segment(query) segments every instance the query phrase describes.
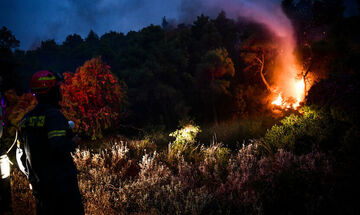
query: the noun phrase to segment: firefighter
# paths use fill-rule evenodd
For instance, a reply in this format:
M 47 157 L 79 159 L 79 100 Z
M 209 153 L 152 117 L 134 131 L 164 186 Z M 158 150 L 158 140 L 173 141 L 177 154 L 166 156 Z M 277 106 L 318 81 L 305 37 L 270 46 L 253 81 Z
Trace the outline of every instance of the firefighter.
M 75 144 L 72 139 L 71 130 L 65 117 L 59 110 L 59 101 L 61 100 L 60 83 L 60 78 L 54 73 L 50 71 L 39 71 L 34 74 L 31 79 L 30 84 L 31 91 L 35 96 L 38 102 L 37 106 L 23 117 L 20 124 L 20 141 L 24 154 L 20 160 L 31 185 L 33 190 L 33 194 L 36 200 L 36 210 L 38 215 L 47 214 L 84 214 L 84 211 L 79 190 L 77 179 L 77 172 L 76 167 L 72 159 L 71 154 L 75 149 Z

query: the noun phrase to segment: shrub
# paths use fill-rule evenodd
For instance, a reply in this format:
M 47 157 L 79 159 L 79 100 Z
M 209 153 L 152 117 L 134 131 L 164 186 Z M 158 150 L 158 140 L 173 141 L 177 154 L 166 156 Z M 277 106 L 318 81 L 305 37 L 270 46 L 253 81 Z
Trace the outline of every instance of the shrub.
M 86 214 L 221 214 L 272 214 L 276 212 L 284 212 L 284 208 L 289 211 L 297 214 L 297 210 L 303 214 L 320 214 L 323 205 L 322 201 L 328 204 L 329 189 L 327 181 L 331 172 L 331 164 L 324 153 L 313 151 L 307 154 L 299 156 L 283 150 L 276 152 L 273 157 L 262 157 L 258 152 L 257 142 L 244 146 L 234 154 L 220 144 L 216 143 L 209 147 L 201 146 L 202 158 L 196 162 L 188 162 L 180 155 L 174 166 L 169 166 L 156 151 L 150 153 L 143 151 L 141 158 L 131 151 L 138 150 L 135 143 L 109 143 L 110 147 L 97 152 L 79 148 L 73 156 L 79 172 L 79 186 L 83 199 Z M 17 198 L 12 204 L 25 206 L 32 198 L 25 177 L 17 176 L 12 178 L 14 184 L 13 195 Z
M 224 145 L 220 144 L 217 144 L 213 143 L 210 147 L 202 147 L 201 150 L 203 157 L 203 163 L 202 161 L 199 167 L 200 171 L 204 174 L 206 179 L 208 180 L 210 179 L 209 183 L 211 183 L 210 181 L 214 179 L 222 180 L 222 179 L 226 178 L 227 174 L 226 170 L 229 162 L 229 160 L 231 157 L 231 151 L 227 148 L 222 146 Z M 211 174 L 211 176 L 206 174 L 209 173 Z
M 331 164 L 326 155 L 326 154 L 314 151 L 304 155 L 298 156 L 290 152 L 281 150 L 275 153 L 273 157 L 265 157 L 259 156 L 257 145 L 249 144 L 238 151 L 236 155 L 231 158 L 228 167 L 228 176 L 225 181 L 219 187 L 216 193 L 217 198 L 220 202 L 221 206 L 225 211 L 230 210 L 234 213 L 253 214 L 272 214 L 277 213 L 282 214 L 286 213 L 305 214 L 317 214 L 323 209 L 318 203 L 330 192 Z M 305 211 L 311 207 L 312 211 Z
M 172 142 L 175 144 L 182 144 L 191 143 L 191 144 L 195 143 L 195 139 L 198 133 L 201 131 L 199 126 L 194 125 L 190 123 L 189 124 L 182 126 L 182 128 L 175 131 L 169 134 L 169 136 L 174 137 L 175 137 L 175 141 Z
M 35 107 L 37 103 L 36 99 L 32 94 L 28 93 L 23 94 L 19 97 L 14 90 L 10 90 L 4 93 L 7 100 L 7 105 L 5 111 L 5 119 L 4 121 L 6 125 L 4 128 L 4 133 L 3 137 L 1 141 L 6 147 L 1 146 L 1 148 L 5 148 L 11 146 L 9 145 L 13 142 L 13 138 L 15 135 L 16 130 L 19 128 L 19 124 L 24 115 Z
M 271 154 L 276 153 L 278 149 L 283 149 L 288 150 L 294 152 L 298 154 L 306 153 L 310 152 L 312 147 L 319 147 L 319 146 L 323 149 L 329 148 L 331 144 L 331 141 L 325 141 L 330 139 L 329 137 L 333 131 L 334 127 L 334 123 L 331 123 L 331 119 L 325 112 L 318 110 L 313 109 L 309 107 L 303 107 L 301 115 L 291 115 L 287 117 L 282 120 L 280 125 L 275 125 L 270 129 L 266 132 L 262 146 L 265 152 Z
M 181 128 L 169 134 L 169 136 L 174 137 L 175 137 L 175 140 L 169 144 L 168 149 L 168 159 L 170 160 L 177 159 L 183 156 L 187 161 L 194 161 L 199 160 L 199 146 L 195 144 L 197 134 L 201 131 L 199 126 L 194 125 L 193 121 L 188 123 L 189 124 L 184 124 Z
M 87 150 L 77 150 L 74 156 L 74 160 L 80 172 L 79 179 L 79 186 L 84 199 L 84 203 L 86 214 L 200 214 L 203 209 L 209 200 L 209 196 L 206 192 L 200 193 L 194 190 L 190 190 L 186 185 L 181 184 L 180 180 L 173 179 L 174 173 L 164 164 L 160 161 L 159 156 L 156 152 L 150 153 L 143 153 L 141 158 L 130 156 L 137 154 L 130 151 L 134 150 L 138 150 L 135 143 L 126 144 L 123 142 L 115 143 L 110 148 L 95 152 Z
M 83 66 L 79 67 L 74 74 L 69 72 L 64 74 L 65 83 L 61 86 L 63 97 L 61 104 L 64 115 L 70 120 L 74 121 L 78 132 L 94 139 L 101 138 L 104 131 L 117 126 L 121 118 L 125 115 L 124 110 L 126 103 L 126 91 L 125 84 L 117 79 L 114 74 L 110 71 L 110 67 L 98 57 L 86 62 Z

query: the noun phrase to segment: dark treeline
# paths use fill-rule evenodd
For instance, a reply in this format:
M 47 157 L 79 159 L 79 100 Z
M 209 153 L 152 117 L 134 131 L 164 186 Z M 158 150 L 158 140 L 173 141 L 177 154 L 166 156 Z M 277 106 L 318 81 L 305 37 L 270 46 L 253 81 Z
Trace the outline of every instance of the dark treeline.
M 91 30 L 85 39 L 76 34 L 68 35 L 62 44 L 58 44 L 53 40 L 42 41 L 39 47 L 34 50 L 25 51 L 14 49 L 20 44 L 9 30 L 3 27 L 1 31 L 1 62 L 2 92 L 14 87 L 19 93 L 28 91 L 28 81 L 33 73 L 42 69 L 48 69 L 62 73 L 68 71 L 73 72 L 86 61 L 98 56 L 111 67 L 111 71 L 126 83 L 129 106 L 127 123 L 140 127 L 163 125 L 167 128 L 175 128 L 180 120 L 190 118 L 201 124 L 210 124 L 235 119 L 266 115 L 270 113 L 268 104 L 266 86 L 262 83 L 259 72 L 260 66 L 255 58 L 257 54 L 267 50 L 265 67 L 271 66 L 275 38 L 265 27 L 242 19 L 234 20 L 227 18 L 226 13 L 222 12 L 213 19 L 201 14 L 191 25 L 180 24 L 176 26 L 170 25 L 164 16 L 162 26 L 148 26 L 137 32 L 132 31 L 126 34 L 112 31 L 100 36 Z M 358 26 L 359 17 L 343 17 L 343 1 L 331 1 L 331 5 L 326 1 L 312 1 L 304 0 L 298 1 L 284 0 L 282 4 L 284 10 L 294 24 L 298 41 L 297 55 L 308 69 L 318 81 L 327 78 L 334 78 L 342 76 L 349 76 L 359 81 L 360 34 Z
M 85 40 L 76 34 L 69 35 L 62 44 L 58 44 L 53 40 L 42 41 L 40 46 L 36 49 L 27 51 L 15 50 L 12 54 L 15 69 L 12 73 L 17 77 L 8 77 L 10 83 L 5 89 L 16 88 L 18 92 L 28 92 L 28 81 L 33 73 L 42 69 L 48 69 L 62 73 L 68 71 L 73 72 L 87 60 L 99 56 L 111 67 L 111 71 L 127 84 L 130 115 L 128 121 L 137 126 L 146 126 L 150 124 L 163 125 L 174 128 L 178 125 L 178 121 L 185 118 L 191 117 L 200 122 L 209 123 L 226 120 L 235 117 L 244 117 L 247 112 L 256 112 L 247 107 L 245 97 L 253 104 L 251 108 L 263 109 L 260 103 L 251 95 L 256 89 L 259 99 L 265 89 L 255 71 L 246 77 L 243 71 L 246 66 L 241 56 L 241 45 L 251 38 L 258 38 L 265 41 L 266 30 L 262 27 L 244 21 L 236 22 L 227 18 L 224 12 L 213 20 L 203 14 L 191 25 L 170 26 L 164 17 L 162 26 L 149 26 L 137 32 L 132 31 L 126 34 L 114 32 L 109 32 L 100 37 L 91 30 Z

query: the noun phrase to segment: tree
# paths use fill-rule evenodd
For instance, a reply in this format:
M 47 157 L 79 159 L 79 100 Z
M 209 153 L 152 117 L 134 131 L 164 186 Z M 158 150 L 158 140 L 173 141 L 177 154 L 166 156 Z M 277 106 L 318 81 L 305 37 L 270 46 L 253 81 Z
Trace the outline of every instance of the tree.
M 58 46 L 55 41 L 56 40 L 52 39 L 50 40 L 42 41 L 39 49 L 45 51 L 57 51 L 55 50 L 59 47 Z
M 92 44 L 97 43 L 99 40 L 99 36 L 92 30 L 91 29 L 85 40 L 85 42 Z
M 0 30 L 0 49 L 8 49 L 20 47 L 19 46 L 20 43 L 12 33 L 10 30 L 8 30 L 4 25 Z
M 230 86 L 230 81 L 226 80 L 226 76 L 233 77 L 235 74 L 234 64 L 228 54 L 227 50 L 223 48 L 219 48 L 217 49 L 208 51 L 202 59 L 200 64 L 198 66 L 198 79 L 199 85 L 203 90 L 205 94 L 210 94 L 211 98 L 211 102 L 213 114 L 213 119 L 216 124 L 218 123 L 218 117 L 216 105 L 216 100 L 222 96 L 230 94 L 229 90 Z
M 12 50 L 13 49 L 18 47 L 20 43 L 12 33 L 12 32 L 5 27 L 0 28 L 0 69 L 1 67 L 0 74 L 0 92 L 3 93 L 7 90 L 13 88 L 17 88 L 17 75 L 15 72 L 16 66 L 17 68 L 17 63 L 13 53 Z
M 61 87 L 63 98 L 62 103 L 61 101 L 62 110 L 67 118 L 75 122 L 77 131 L 94 139 L 101 138 L 105 130 L 116 127 L 121 119 L 125 116 L 126 94 L 126 88 L 124 83 L 118 80 L 110 70 L 110 67 L 98 57 L 84 63 L 85 64 L 77 69 L 75 73 L 64 73 L 65 82 Z
M 237 26 L 235 24 L 234 20 L 229 19 L 226 17 L 226 13 L 223 11 L 221 11 L 214 21 L 213 19 L 213 21 L 217 30 L 221 36 L 221 40 L 222 44 L 228 51 L 230 56 L 234 56 L 235 48 L 234 44 L 236 44 L 238 34 L 237 30 Z
M 171 128 L 175 127 L 179 119 L 182 119 L 188 112 L 183 92 L 191 87 L 189 83 L 184 77 L 186 73 L 187 65 L 187 59 L 182 47 L 177 40 L 179 38 L 175 35 L 174 37 L 170 36 L 166 39 L 166 32 L 159 26 L 152 25 L 137 32 L 129 32 L 125 38 L 125 45 L 119 54 L 118 59 L 119 70 L 117 70 L 119 76 L 125 80 L 129 88 L 129 102 L 131 111 L 128 120 L 132 125 L 141 126 L 149 126 L 152 130 L 154 124 L 164 127 Z
M 209 17 L 202 14 L 201 16 L 198 16 L 196 20 L 191 27 L 191 38 L 189 46 L 189 54 L 191 55 L 190 60 L 190 67 L 195 66 L 208 51 L 214 49 L 222 47 L 221 40 L 222 42 L 221 36 L 216 27 L 215 23 L 210 20 Z
M 269 92 L 273 92 L 274 90 L 270 85 L 265 76 L 266 74 L 266 59 L 268 63 L 268 64 L 274 59 L 272 59 L 276 54 L 276 49 L 270 45 L 269 44 L 268 42 L 263 43 L 263 42 L 256 41 L 255 43 L 253 42 L 245 42 L 241 48 L 242 52 L 242 56 L 247 66 L 246 65 L 245 71 L 254 74 L 260 73 L 261 80 L 266 88 Z
M 165 15 L 162 20 L 162 22 L 161 26 L 165 31 L 169 30 L 169 22 L 167 21 Z
M 85 55 L 87 55 L 88 58 L 87 59 L 95 57 L 100 55 L 99 50 L 98 50 L 100 42 L 99 37 L 93 30 L 90 30 L 90 31 L 86 38 L 85 37 L 85 42 L 83 47 L 82 48 Z
M 83 42 L 83 40 L 80 35 L 76 34 L 72 34 L 67 36 L 65 41 L 63 42 L 63 46 L 67 47 L 72 49 L 77 47 L 81 45 Z

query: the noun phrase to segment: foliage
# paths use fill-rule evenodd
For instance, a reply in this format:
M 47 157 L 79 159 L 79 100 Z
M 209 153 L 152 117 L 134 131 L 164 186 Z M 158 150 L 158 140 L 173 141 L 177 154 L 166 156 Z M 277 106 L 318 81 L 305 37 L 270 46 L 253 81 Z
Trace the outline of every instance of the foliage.
M 187 117 L 195 118 L 201 124 L 217 121 L 220 122 L 235 118 L 241 118 L 247 115 L 252 116 L 263 114 L 266 110 L 264 100 L 268 95 L 259 75 L 259 64 L 255 57 L 261 52 L 265 55 L 264 75 L 271 85 L 271 70 L 274 65 L 276 38 L 263 26 L 240 18 L 236 20 L 229 19 L 223 11 L 213 18 L 201 13 L 189 26 L 184 24 L 165 29 L 160 26 L 151 25 L 137 31 L 131 31 L 126 34 L 112 31 L 99 36 L 93 30 L 84 38 L 76 34 L 68 36 L 62 44 L 57 44 L 52 40 L 39 42 L 38 46 L 29 51 L 17 51 L 11 53 L 16 61 L 11 62 L 11 71 L 7 75 L 19 75 L 17 80 L 5 87 L 16 85 L 16 89 L 26 91 L 31 74 L 44 68 L 56 71 L 73 71 L 87 60 L 100 55 L 111 67 L 113 72 L 128 85 L 129 112 L 128 123 L 138 127 L 165 126 L 168 131 L 177 126 L 176 122 Z M 297 47 L 297 54 L 306 65 L 316 80 L 325 78 L 328 73 L 357 73 L 359 66 L 357 59 L 359 58 L 359 32 L 358 28 L 359 16 L 343 17 L 343 1 L 339 0 L 322 1 L 318 0 L 284 0 L 282 5 L 284 10 L 294 25 L 294 32 L 298 40 Z M 225 54 L 214 54 L 216 50 L 227 50 L 226 59 L 232 60 L 234 75 L 229 72 L 229 77 L 217 76 L 214 68 L 219 64 L 217 59 L 224 58 Z M 217 77 L 209 84 L 212 74 Z M 242 90 L 238 91 L 240 85 Z
M 154 151 L 142 151 L 141 158 L 131 151 L 138 151 L 136 143 L 129 143 L 113 140 L 114 142 L 100 144 L 108 147 L 97 152 L 86 149 L 78 149 L 73 157 L 79 171 L 79 187 L 83 197 L 86 214 L 225 214 L 265 214 L 270 214 L 274 212 L 283 210 L 311 214 L 317 214 L 325 208 L 318 202 L 329 203 L 330 182 L 328 181 L 332 172 L 332 163 L 326 158 L 325 154 L 314 151 L 304 155 L 298 156 L 290 152 L 282 151 L 275 153 L 273 158 L 259 156 L 256 143 L 244 146 L 232 153 L 220 144 L 216 143 L 208 147 L 202 147 L 203 157 L 195 163 L 178 159 L 174 165 L 165 160 L 168 156 L 164 156 Z M 25 178 L 21 178 L 21 183 L 18 182 L 18 190 L 13 191 L 14 205 L 25 205 L 29 198 L 23 199 L 19 198 L 24 195 L 30 196 L 29 190 L 25 186 Z M 18 192 L 21 188 L 24 192 Z M 292 198 L 287 198 L 290 194 Z
M 14 35 L 4 26 L 0 29 L 0 49 L 3 49 L 14 48 L 18 47 L 20 42 L 16 39 Z
M 30 188 L 30 184 L 28 180 L 24 174 L 19 170 L 19 169 L 15 168 L 12 171 L 11 175 L 11 179 L 12 205 L 12 210 L 13 214 L 20 215 L 36 215 L 36 201 Z
M 5 122 L 9 124 L 9 126 L 13 126 L 16 128 L 18 128 L 20 121 L 26 113 L 33 109 L 36 105 L 37 103 L 36 99 L 32 94 L 28 93 L 23 94 L 19 97 L 14 90 L 10 90 L 5 93 L 5 95 L 7 102 L 6 113 L 6 117 Z
M 297 116 L 293 114 L 280 121 L 281 125 L 275 125 L 270 129 L 266 133 L 264 138 L 263 147 L 267 153 L 271 154 L 275 153 L 278 149 L 282 149 L 292 151 L 298 154 L 302 154 L 311 151 L 311 147 L 320 147 L 324 149 L 329 148 L 331 144 L 325 141 L 329 139 L 329 133 L 333 132 L 334 126 L 331 122 L 329 117 L 326 113 L 316 110 L 312 109 L 309 107 L 304 107 L 302 110 L 302 114 Z
M 231 151 L 227 148 L 220 144 L 214 142 L 208 147 L 206 147 L 202 146 L 201 151 L 203 158 L 203 160 L 206 165 L 202 164 L 200 164 L 200 171 L 206 176 L 202 179 L 205 180 L 209 180 L 208 182 L 204 182 L 211 184 L 214 177 L 218 177 L 218 179 L 222 179 L 224 180 L 227 176 L 227 170 L 229 162 L 229 160 L 231 157 Z
M 190 123 L 184 125 L 179 129 L 169 134 L 169 136 L 174 137 L 175 137 L 175 140 L 169 144 L 168 150 L 169 152 L 169 159 L 179 159 L 177 158 L 184 156 L 187 161 L 192 160 L 197 160 L 198 156 L 199 150 L 198 146 L 194 143 L 196 143 L 196 139 L 195 139 L 198 133 L 201 132 L 200 127 L 193 124 L 195 123 L 191 122 L 188 122 Z
M 1 70 L 0 71 L 0 93 L 3 93 L 9 89 L 18 88 L 19 84 L 18 81 L 19 75 L 17 74 L 18 64 L 17 60 L 14 55 L 12 50 L 18 47 L 20 42 L 15 37 L 10 30 L 3 26 L 0 30 L 0 66 Z
M 230 90 L 230 81 L 228 78 L 234 77 L 235 73 L 234 65 L 225 48 L 217 48 L 219 49 L 210 50 L 202 57 L 197 69 L 198 70 L 197 77 L 199 91 L 202 98 L 206 98 L 206 101 L 203 101 L 204 104 L 210 104 L 212 108 L 214 122 L 218 124 L 218 114 L 219 108 L 217 104 L 222 104 L 227 95 L 228 97 L 231 95 Z
M 222 77 L 226 75 L 233 76 L 235 75 L 234 65 L 231 59 L 232 58 L 229 58 L 227 50 L 223 48 L 218 48 L 220 49 L 211 50 L 205 54 L 205 55 L 202 60 L 202 62 L 199 66 L 199 71 L 206 74 L 203 74 L 205 80 L 214 80 Z
M 91 30 L 85 39 L 76 34 L 68 35 L 62 44 L 56 44 L 54 40 L 44 41 L 30 51 L 15 51 L 14 55 L 20 64 L 16 74 L 20 75 L 18 90 L 26 91 L 31 74 L 41 69 L 49 69 L 60 72 L 65 71 L 74 71 L 87 60 L 99 56 L 111 66 L 112 70 L 120 79 L 125 81 L 128 87 L 129 113 L 126 123 L 142 128 L 155 126 L 165 126 L 167 130 L 173 129 L 178 121 L 188 117 L 196 118 L 200 123 L 213 122 L 216 115 L 218 122 L 236 117 L 242 117 L 238 113 L 237 108 L 241 109 L 240 113 L 244 112 L 244 102 L 236 108 L 233 101 L 235 97 L 240 98 L 234 87 L 240 83 L 247 86 L 252 84 L 246 80 L 251 76 L 245 78 L 243 60 L 238 49 L 238 43 L 258 34 L 256 31 L 253 35 L 254 26 L 263 27 L 253 24 L 247 24 L 227 18 L 225 13 L 221 12 L 214 20 L 202 14 L 190 25 L 181 25 L 164 30 L 159 26 L 150 25 L 136 32 L 132 30 L 126 34 L 111 31 L 100 36 Z M 246 111 L 255 109 L 244 100 L 246 104 Z M 213 94 L 211 97 L 203 94 Z M 212 75 L 215 80 L 210 81 Z
M 5 122 L 4 131 L 4 135 L 1 140 L 2 144 L 1 148 L 3 148 L 3 143 L 8 148 L 13 141 L 16 131 L 19 127 L 20 122 L 24 115 L 35 107 L 37 103 L 36 98 L 32 94 L 28 93 L 23 94 L 19 97 L 14 90 L 8 90 L 5 95 L 7 102 L 5 111 L 5 115 L 4 124 Z
M 101 138 L 104 131 L 116 127 L 121 119 L 124 117 L 124 113 L 126 102 L 126 88 L 123 82 L 120 81 L 111 73 L 110 68 L 107 64 L 102 62 L 101 58 L 95 58 L 86 62 L 83 66 L 78 68 L 75 73 L 64 73 L 65 82 L 61 87 L 63 98 L 61 105 L 65 116 L 70 120 L 75 121 L 76 129 L 79 133 L 89 136 L 93 139 Z
M 172 142 L 175 144 L 180 144 L 191 143 L 195 143 L 195 139 L 198 133 L 201 132 L 200 127 L 192 124 L 186 124 L 188 125 L 184 125 L 182 128 L 175 131 L 169 134 L 169 136 L 174 137 L 175 137 L 175 141 Z

